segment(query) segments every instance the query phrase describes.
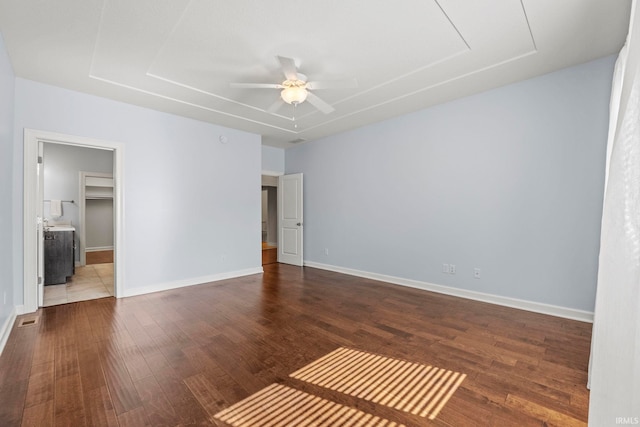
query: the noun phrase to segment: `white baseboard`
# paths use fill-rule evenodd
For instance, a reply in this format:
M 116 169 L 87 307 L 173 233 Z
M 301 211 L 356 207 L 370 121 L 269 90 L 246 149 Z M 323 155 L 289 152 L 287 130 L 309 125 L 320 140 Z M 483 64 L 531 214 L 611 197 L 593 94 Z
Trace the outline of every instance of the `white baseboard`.
M 263 273 L 263 267 L 254 268 L 229 272 L 206 276 L 180 280 L 136 288 L 125 290 L 123 297 L 127 297 L 141 295 L 156 292 L 203 284 L 213 282 L 240 277 Z
M 18 313 L 17 307 L 14 308 L 11 313 L 5 321 L 0 330 L 0 354 L 2 354 L 11 332 Z
M 593 323 L 593 312 L 586 311 L 530 301 L 456 288 L 409 279 L 362 271 L 348 268 L 330 265 L 309 261 L 305 261 L 303 265 L 311 267 L 390 283 L 463 298 L 495 304 L 528 311 L 564 318 L 586 322 Z
M 112 250 L 115 248 L 112 246 L 105 246 L 103 247 L 97 247 L 85 248 L 85 252 L 94 252 L 101 251 Z

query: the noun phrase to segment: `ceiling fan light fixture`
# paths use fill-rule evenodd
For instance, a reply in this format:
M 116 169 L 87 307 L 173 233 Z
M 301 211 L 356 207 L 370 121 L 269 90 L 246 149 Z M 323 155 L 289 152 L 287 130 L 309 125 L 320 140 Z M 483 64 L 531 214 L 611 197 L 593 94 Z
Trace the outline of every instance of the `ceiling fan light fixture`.
M 282 98 L 286 103 L 295 105 L 301 103 L 305 101 L 307 97 L 307 91 L 304 82 L 292 82 L 290 85 L 284 84 L 285 88 L 282 90 L 281 95 Z M 299 85 L 298 83 L 303 83 Z

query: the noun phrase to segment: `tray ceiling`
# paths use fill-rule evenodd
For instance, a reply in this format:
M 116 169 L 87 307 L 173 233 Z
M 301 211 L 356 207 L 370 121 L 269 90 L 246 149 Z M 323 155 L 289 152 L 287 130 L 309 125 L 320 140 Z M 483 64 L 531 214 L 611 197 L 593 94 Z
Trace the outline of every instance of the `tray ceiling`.
M 310 1 L 289 0 L 220 2 L 212 0 L 59 0 L 52 2 L 18 0 L 0 2 L 0 27 L 17 76 L 260 134 L 265 144 L 286 148 L 294 141 L 315 139 L 618 52 L 626 37 L 631 1 L 589 0 L 487 0 L 467 2 L 452 0 L 405 0 L 399 3 L 380 0 Z M 280 83 L 284 80 L 276 55 L 294 58 L 300 72 L 315 81 L 356 78 L 358 88 L 319 90 L 315 93 L 336 109 L 325 115 L 306 102 L 296 107 L 285 105 L 273 114 L 266 110 L 280 97 L 277 89 L 231 89 L 231 82 Z

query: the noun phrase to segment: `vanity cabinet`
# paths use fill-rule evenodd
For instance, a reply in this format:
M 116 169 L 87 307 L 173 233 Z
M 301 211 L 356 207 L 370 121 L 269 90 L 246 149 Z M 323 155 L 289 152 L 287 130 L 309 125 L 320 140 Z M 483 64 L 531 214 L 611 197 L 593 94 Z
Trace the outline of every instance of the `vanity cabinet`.
M 68 277 L 72 276 L 75 271 L 75 261 L 74 246 L 75 232 L 71 230 L 65 231 L 44 231 L 44 285 L 62 284 L 66 283 Z

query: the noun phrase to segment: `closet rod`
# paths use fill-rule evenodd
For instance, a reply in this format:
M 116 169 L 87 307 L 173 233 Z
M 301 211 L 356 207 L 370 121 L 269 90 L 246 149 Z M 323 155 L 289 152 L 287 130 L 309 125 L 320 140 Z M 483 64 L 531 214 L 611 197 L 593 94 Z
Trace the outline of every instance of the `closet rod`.
M 61 202 L 66 203 L 75 203 L 75 201 L 73 200 L 61 200 Z M 44 200 L 44 202 L 51 202 L 51 200 Z

